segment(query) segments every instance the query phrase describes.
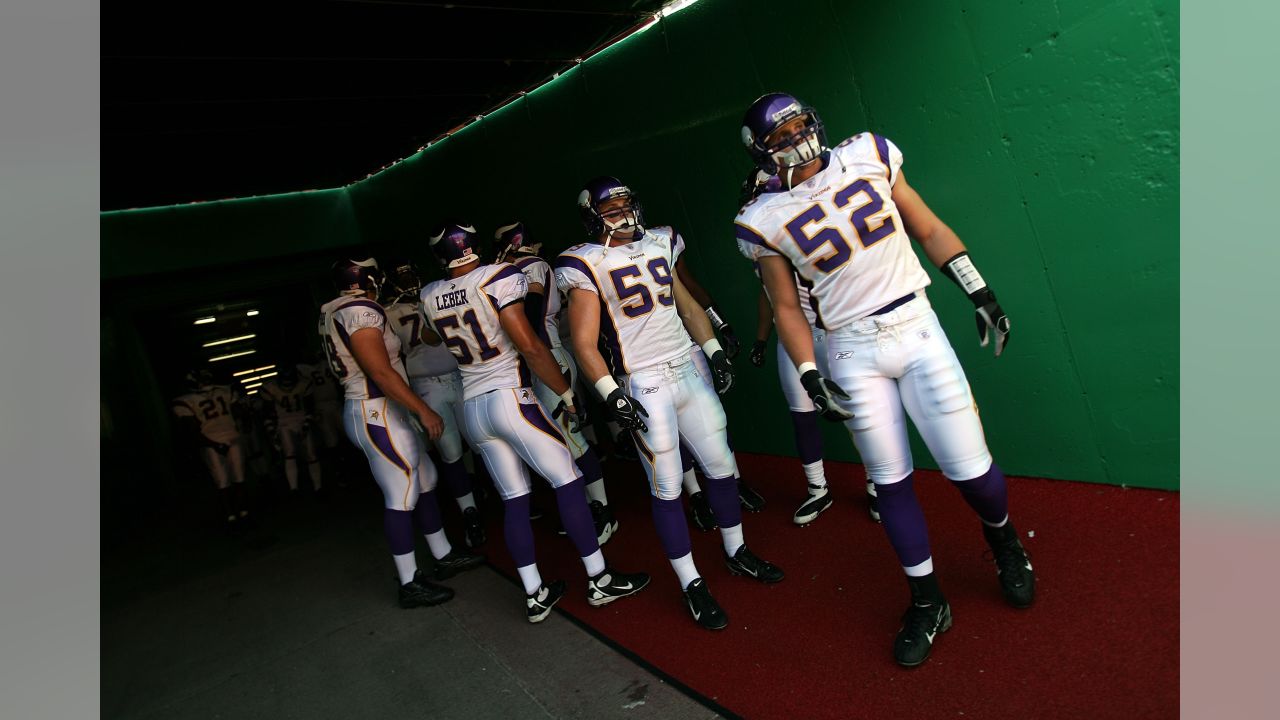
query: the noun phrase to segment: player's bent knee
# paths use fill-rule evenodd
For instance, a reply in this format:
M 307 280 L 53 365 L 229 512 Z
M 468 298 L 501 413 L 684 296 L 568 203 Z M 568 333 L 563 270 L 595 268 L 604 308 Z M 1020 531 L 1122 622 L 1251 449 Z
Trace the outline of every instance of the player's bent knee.
M 913 469 L 909 456 L 908 458 L 896 458 L 891 460 L 876 462 L 869 462 L 865 465 L 868 478 L 878 486 L 891 484 L 899 482 L 912 473 Z

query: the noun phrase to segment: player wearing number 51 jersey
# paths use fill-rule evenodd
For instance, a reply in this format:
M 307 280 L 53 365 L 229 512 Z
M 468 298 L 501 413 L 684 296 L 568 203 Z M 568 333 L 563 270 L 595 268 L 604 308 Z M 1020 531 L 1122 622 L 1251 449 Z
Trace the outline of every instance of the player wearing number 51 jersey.
M 555 266 L 558 286 L 569 295 L 569 321 L 574 349 L 582 369 L 619 425 L 632 431 L 650 484 L 652 512 L 657 532 L 680 583 L 688 609 L 701 627 L 722 630 L 728 619 L 711 595 L 692 558 L 688 527 L 679 501 L 684 473 L 679 448 L 683 440 L 707 476 L 706 495 L 722 537 L 726 563 L 734 574 L 748 574 L 766 583 L 783 580 L 782 570 L 752 554 L 744 542 L 740 501 L 734 476 L 736 465 L 727 442 L 725 414 L 716 393 L 727 391 L 733 382 L 732 368 L 713 333 L 709 319 L 672 270 L 676 257 L 676 235 L 670 227 L 645 228 L 640 206 L 631 190 L 614 177 L 599 177 L 587 183 L 577 202 L 591 242 L 571 247 L 560 255 Z M 697 364 L 691 360 L 692 337 L 710 359 L 714 387 L 704 382 Z
M 1007 342 L 1009 322 L 956 235 L 935 216 L 902 175 L 903 154 L 886 138 L 865 131 L 828 150 L 818 114 L 789 95 L 778 93 L 762 96 L 746 111 L 741 136 L 758 168 L 781 179 L 781 186 L 746 203 L 735 221 L 740 251 L 757 264 L 772 303 L 779 335 L 815 406 L 825 418 L 844 420 L 878 493 L 878 507 L 884 528 L 907 575 L 912 598 L 893 648 L 898 663 L 912 667 L 927 659 L 935 635 L 950 628 L 952 614 L 935 577 L 924 518 L 912 487 L 912 464 L 904 413 L 911 418 L 941 469 L 981 518 L 984 534 L 993 551 L 1003 592 L 1010 605 L 1025 607 L 1033 601 L 1034 575 L 1008 516 L 1005 478 L 988 450 L 968 381 L 923 291 L 931 281 L 913 252 L 908 236 L 916 238 L 931 261 L 960 285 L 974 302 L 983 345 L 994 330 L 998 356 Z M 816 325 L 827 331 L 828 380 L 816 367 L 813 338 L 798 301 L 796 274 L 808 284 Z
M 423 311 L 438 337 L 456 357 L 463 381 L 463 431 L 470 445 L 479 452 L 504 501 L 504 536 L 524 587 L 527 620 L 540 623 L 564 593 L 564 581 L 544 584 L 536 563 L 529 507 L 531 489 L 526 465 L 547 480 L 555 489 L 560 516 L 567 533 L 576 546 L 588 575 L 587 602 L 597 607 L 639 591 L 649 583 L 649 575 L 618 573 L 605 566 L 580 476 L 563 435 L 540 406 L 532 386 L 534 374 L 559 398 L 551 417 L 569 413 L 573 430 L 578 428 L 578 413 L 573 391 L 549 349 L 526 318 L 524 305 L 529 281 L 524 274 L 512 264 L 481 265 L 475 229 L 467 223 L 448 222 L 430 236 L 432 250 L 446 267 L 448 278 L 427 285 L 421 292 Z

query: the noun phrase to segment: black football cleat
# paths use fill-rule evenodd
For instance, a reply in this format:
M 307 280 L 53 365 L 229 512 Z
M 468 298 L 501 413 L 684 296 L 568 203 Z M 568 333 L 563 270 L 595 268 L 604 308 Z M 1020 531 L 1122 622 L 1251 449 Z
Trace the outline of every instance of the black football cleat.
M 421 571 L 417 571 L 412 581 L 399 586 L 399 603 L 401 607 L 406 609 L 410 608 L 432 606 L 446 602 L 454 597 L 454 589 L 428 582 Z
M 463 518 L 465 538 L 466 543 L 469 548 L 475 548 L 484 545 L 487 540 L 486 534 L 482 523 L 480 519 L 478 508 L 473 507 L 463 511 Z
M 436 580 L 445 580 L 461 572 L 472 569 L 481 565 L 485 562 L 484 556 L 462 550 L 454 547 L 447 555 L 435 561 L 434 570 L 434 576 Z
M 699 530 L 705 532 L 715 530 L 718 526 L 708 500 L 704 492 L 700 491 L 689 496 L 689 510 L 692 523 Z
M 599 545 L 603 546 L 613 535 L 617 530 L 619 525 L 610 507 L 598 501 L 591 501 L 589 505 L 593 519 Z
M 563 597 L 565 590 L 565 584 L 563 580 L 557 580 L 548 585 L 544 583 L 534 594 L 526 596 L 527 619 L 531 623 L 537 623 L 543 621 L 551 611 L 555 604 Z
M 832 498 L 828 487 L 808 484 L 808 496 L 804 503 L 796 510 L 793 516 L 793 521 L 796 525 L 804 526 L 814 521 L 820 514 L 831 506 Z
M 588 604 L 594 607 L 606 605 L 616 600 L 638 592 L 649 584 L 650 576 L 645 573 L 620 573 L 606 567 L 598 576 L 588 579 Z
M 1007 522 L 997 529 L 983 524 L 983 534 L 993 554 L 1003 594 L 1007 602 L 1012 606 L 1018 608 L 1025 608 L 1030 606 L 1034 600 L 1035 578 L 1028 555 L 1018 539 L 1018 535 L 1011 522 Z
M 727 615 L 711 595 L 703 578 L 699 577 L 692 582 L 684 591 L 684 599 L 696 623 L 702 627 L 711 630 L 719 630 L 725 628 L 728 624 Z
M 757 492 L 740 479 L 738 479 L 737 483 L 739 499 L 742 507 L 750 512 L 761 512 L 765 506 L 765 499 Z
M 903 616 L 903 624 L 895 639 L 894 646 L 894 658 L 903 667 L 914 667 L 923 663 L 930 655 L 935 635 L 947 631 L 952 626 L 952 617 L 949 603 L 945 599 L 935 603 L 921 603 L 914 601 Z
M 770 584 L 779 582 L 786 576 L 781 569 L 769 562 L 756 557 L 743 543 L 734 556 L 725 555 L 726 563 L 730 572 L 735 575 L 744 575 L 752 577 L 763 583 Z

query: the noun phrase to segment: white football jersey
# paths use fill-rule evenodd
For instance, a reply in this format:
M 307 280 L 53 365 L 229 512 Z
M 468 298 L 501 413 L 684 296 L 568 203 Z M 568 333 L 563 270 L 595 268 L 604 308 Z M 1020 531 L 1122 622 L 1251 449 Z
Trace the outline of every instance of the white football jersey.
M 177 417 L 194 417 L 198 421 L 201 433 L 212 441 L 228 443 L 233 441 L 239 436 L 232 410 L 235 400 L 229 387 L 220 385 L 205 387 L 193 392 L 185 394 L 175 399 L 170 407 Z
M 542 313 L 544 320 L 541 326 L 534 328 L 541 339 L 551 347 L 561 347 L 559 324 L 559 318 L 562 306 L 562 296 L 549 263 L 536 255 L 517 254 L 513 262 L 526 276 L 530 284 L 538 283 L 542 285 L 544 302 Z
M 297 368 L 300 376 L 309 380 L 316 403 L 340 403 L 342 399 L 338 391 L 337 382 L 329 368 L 323 365 L 297 364 Z M 324 317 L 322 314 L 320 321 L 322 328 L 321 336 L 326 335 L 323 331 Z
M 342 296 L 322 306 L 321 310 L 326 352 L 332 371 L 345 386 L 345 399 L 365 400 L 382 398 L 386 395 L 377 385 L 367 378 L 352 355 L 350 343 L 350 334 L 365 328 L 374 328 L 382 333 L 384 345 L 393 369 L 407 382 L 407 376 L 402 363 L 400 341 L 391 328 L 384 310 L 379 304 L 362 296 Z
M 457 360 L 462 379 L 464 400 L 497 389 L 530 387 L 532 378 L 529 368 L 501 326 L 499 311 L 514 302 L 522 302 L 527 292 L 528 280 L 520 270 L 508 263 L 492 265 L 482 265 L 463 275 L 434 282 L 423 288 L 420 296 L 427 319 Z
M 868 132 L 851 137 L 823 156 L 824 168 L 794 189 L 763 193 L 742 207 L 734 223 L 740 251 L 752 261 L 768 255 L 782 255 L 793 265 L 800 277 L 812 284 L 810 302 L 818 327 L 834 331 L 930 284 L 930 279 L 915 254 L 891 195 L 903 158 L 898 148 L 886 139 Z
M 458 364 L 452 353 L 443 344 L 431 345 L 422 340 L 421 333 L 425 318 L 421 311 L 419 302 L 408 303 L 401 301 L 385 307 L 392 329 L 400 339 L 407 374 L 411 379 L 421 377 L 434 377 L 451 373 L 458 369 Z
M 692 341 L 676 309 L 672 288 L 676 246 L 680 237 L 669 227 L 647 229 L 641 238 L 629 244 L 611 247 L 595 243 L 582 244 L 569 248 L 558 257 L 555 272 L 559 288 L 567 294 L 573 289 L 587 290 L 599 296 L 601 304 L 600 330 L 602 353 L 614 376 L 626 375 L 662 362 L 674 360 L 689 352 Z
M 299 374 L 299 380 L 292 387 L 286 388 L 274 377 L 263 384 L 259 391 L 260 396 L 271 402 L 274 407 L 276 419 L 280 425 L 299 425 L 304 422 L 307 414 L 307 406 L 313 399 L 313 392 L 309 376 Z

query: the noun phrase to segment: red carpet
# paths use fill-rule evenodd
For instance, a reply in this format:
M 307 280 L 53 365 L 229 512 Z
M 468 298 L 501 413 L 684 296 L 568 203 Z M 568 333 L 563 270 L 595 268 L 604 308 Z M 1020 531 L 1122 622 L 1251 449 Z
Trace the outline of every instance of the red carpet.
M 637 463 L 607 462 L 610 498 L 621 525 L 618 534 L 604 547 L 607 560 L 621 570 L 650 572 L 655 580 L 644 592 L 600 609 L 586 605 L 584 572 L 568 539 L 554 535 L 554 498 L 540 492 L 536 503 L 550 512 L 535 524 L 540 566 L 545 579 L 564 578 L 572 588 L 559 608 L 730 711 L 751 718 L 1171 718 L 1178 713 L 1179 641 L 1178 494 L 1062 481 L 1010 478 L 1011 511 L 1037 572 L 1037 604 L 1021 612 L 1004 605 L 977 520 L 955 490 L 937 472 L 918 472 L 916 486 L 930 526 L 935 565 L 954 612 L 954 628 L 937 639 L 931 660 L 913 671 L 898 667 L 891 657 L 891 643 L 908 599 L 906 584 L 882 529 L 865 514 L 862 466 L 827 462 L 836 503 L 809 528 L 794 527 L 790 515 L 803 495 L 803 477 L 796 459 L 738 453 L 743 475 L 769 502 L 762 514 L 745 513 L 746 538 L 753 551 L 783 567 L 788 578 L 773 587 L 730 575 L 722 562 L 719 534 L 692 531 L 697 566 L 731 619 L 729 629 L 715 633 L 697 628 L 681 602 L 678 585 L 651 526 L 647 488 Z M 513 574 L 496 513 L 490 511 L 488 557 L 502 572 Z

